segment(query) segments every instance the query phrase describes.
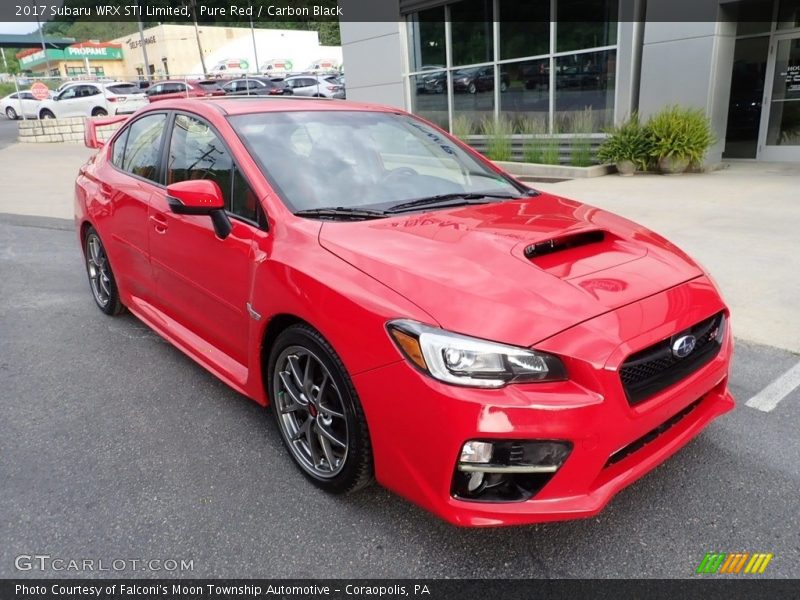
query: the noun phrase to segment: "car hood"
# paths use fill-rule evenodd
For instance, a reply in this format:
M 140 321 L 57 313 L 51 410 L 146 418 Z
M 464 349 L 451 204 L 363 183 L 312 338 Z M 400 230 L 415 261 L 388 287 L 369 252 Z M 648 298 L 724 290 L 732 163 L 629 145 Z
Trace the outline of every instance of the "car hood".
M 427 312 L 442 328 L 474 336 L 523 346 L 529 346 L 583 321 L 677 285 L 701 275 L 701 269 L 679 249 L 655 233 L 604 210 L 543 193 L 530 199 L 438 210 L 360 222 L 327 222 L 321 227 L 319 241 L 324 248 L 398 292 Z

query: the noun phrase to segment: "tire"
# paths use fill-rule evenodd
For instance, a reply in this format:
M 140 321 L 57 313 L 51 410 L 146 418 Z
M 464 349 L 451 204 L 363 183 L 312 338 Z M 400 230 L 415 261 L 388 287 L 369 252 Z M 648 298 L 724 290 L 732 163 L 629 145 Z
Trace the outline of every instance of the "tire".
M 42 119 L 55 119 L 55 116 L 53 112 L 49 110 L 45 109 L 40 112 L 39 118 Z
M 501 93 L 505 93 L 506 92 L 508 88 L 508 84 L 504 81 L 501 81 L 500 89 Z
M 124 307 L 121 302 L 115 278 L 103 244 L 94 227 L 89 227 L 84 242 L 84 251 L 85 263 L 91 291 L 96 304 L 103 313 L 110 316 L 116 316 L 123 312 Z
M 372 453 L 367 423 L 355 389 L 340 358 L 319 332 L 304 323 L 289 327 L 279 334 L 271 350 L 268 366 L 268 382 L 273 413 L 284 444 L 299 470 L 312 482 L 325 491 L 338 494 L 353 492 L 369 484 L 373 477 Z
M 94 109 L 93 109 L 92 113 L 91 113 L 93 117 L 101 117 L 106 116 L 109 114 L 108 113 L 105 109 L 98 107 Z
M 473 94 L 477 93 L 477 88 L 475 83 L 473 82 L 469 84 L 468 89 L 468 93 Z
M 8 119 L 11 120 L 15 120 L 19 117 L 18 116 L 16 112 L 11 106 L 7 107 L 5 113 Z

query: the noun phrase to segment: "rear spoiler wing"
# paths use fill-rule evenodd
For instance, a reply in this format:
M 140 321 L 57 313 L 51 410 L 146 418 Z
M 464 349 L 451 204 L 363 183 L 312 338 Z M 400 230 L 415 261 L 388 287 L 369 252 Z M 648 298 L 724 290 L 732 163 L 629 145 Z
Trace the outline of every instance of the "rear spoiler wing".
M 101 148 L 105 142 L 98 139 L 97 132 L 98 127 L 108 126 L 127 121 L 131 115 L 118 115 L 110 117 L 94 117 L 85 119 L 84 140 L 85 145 L 89 148 L 96 149 Z

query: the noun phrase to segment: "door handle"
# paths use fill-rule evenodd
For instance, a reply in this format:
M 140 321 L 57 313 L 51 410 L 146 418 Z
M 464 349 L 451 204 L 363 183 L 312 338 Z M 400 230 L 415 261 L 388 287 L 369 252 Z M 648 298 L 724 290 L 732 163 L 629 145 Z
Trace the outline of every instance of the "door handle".
M 158 214 L 149 216 L 149 220 L 153 223 L 155 231 L 160 234 L 165 234 L 167 230 L 167 221 L 165 216 Z

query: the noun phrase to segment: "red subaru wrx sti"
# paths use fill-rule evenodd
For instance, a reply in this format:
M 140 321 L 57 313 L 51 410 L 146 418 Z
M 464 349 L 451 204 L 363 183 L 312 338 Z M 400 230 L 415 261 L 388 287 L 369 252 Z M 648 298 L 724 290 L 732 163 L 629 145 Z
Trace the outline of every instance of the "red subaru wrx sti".
M 507 525 L 591 516 L 599 511 L 617 491 L 658 465 L 734 404 L 726 383 L 733 343 L 726 308 L 714 283 L 687 255 L 654 232 L 596 208 L 529 189 L 438 127 L 395 108 L 320 100 L 253 98 L 163 101 L 135 113 L 104 146 L 96 141 L 96 122 L 87 125 L 86 144 L 100 149 L 81 169 L 76 184 L 75 218 L 94 301 L 109 316 L 126 309 L 230 386 L 263 405 L 270 403 L 284 443 L 301 471 L 324 490 L 346 493 L 376 481 L 449 521 L 462 525 Z

